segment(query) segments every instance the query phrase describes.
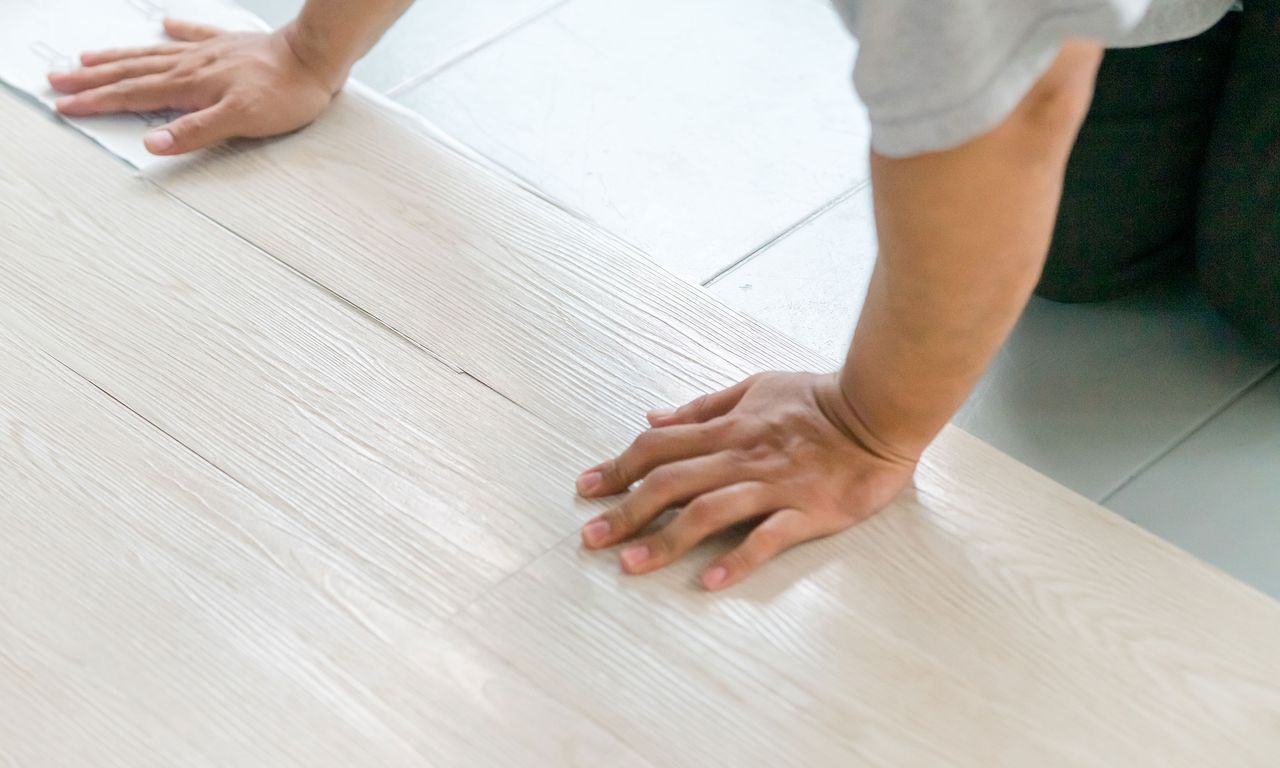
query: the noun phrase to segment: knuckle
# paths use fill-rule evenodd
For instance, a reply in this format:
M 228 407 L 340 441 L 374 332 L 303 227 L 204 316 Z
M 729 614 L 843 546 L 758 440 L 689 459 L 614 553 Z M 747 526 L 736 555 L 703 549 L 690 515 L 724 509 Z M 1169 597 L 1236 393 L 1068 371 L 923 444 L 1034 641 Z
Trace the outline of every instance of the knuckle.
M 630 480 L 627 476 L 626 471 L 623 465 L 623 458 L 619 457 L 606 463 L 601 467 L 600 471 L 606 483 L 610 485 L 621 485 L 626 486 L 630 484 Z
M 638 435 L 634 441 L 628 453 L 643 457 L 653 453 L 661 442 L 662 438 L 661 433 L 656 430 L 647 430 Z
M 666 467 L 661 467 L 650 473 L 645 479 L 644 484 L 650 493 L 658 497 L 666 497 L 674 492 L 679 482 L 678 472 Z
M 766 522 L 758 527 L 751 536 L 753 548 L 756 552 L 767 553 L 774 553 L 781 549 L 785 540 L 781 531 L 775 526 L 771 525 Z
M 696 419 L 705 413 L 708 407 L 708 396 L 704 394 L 689 403 L 681 409 L 685 415 Z
M 229 93 L 223 98 L 222 103 L 223 107 L 232 112 L 244 114 L 250 112 L 253 105 L 251 100 L 245 95 L 238 93 Z
M 726 555 L 722 563 L 732 574 L 740 574 L 744 573 L 752 568 L 752 563 L 747 554 L 744 547 L 739 547 Z
M 605 517 L 609 520 L 612 530 L 616 532 L 624 532 L 628 533 L 634 531 L 637 526 L 637 517 L 633 509 L 633 505 L 629 503 L 624 503 L 606 513 Z
M 652 558 L 662 561 L 667 560 L 677 552 L 677 542 L 669 526 L 642 542 L 648 547 Z
M 718 512 L 716 505 L 704 497 L 699 497 L 686 506 L 682 511 L 681 516 L 691 528 L 700 533 L 708 533 L 715 529 Z

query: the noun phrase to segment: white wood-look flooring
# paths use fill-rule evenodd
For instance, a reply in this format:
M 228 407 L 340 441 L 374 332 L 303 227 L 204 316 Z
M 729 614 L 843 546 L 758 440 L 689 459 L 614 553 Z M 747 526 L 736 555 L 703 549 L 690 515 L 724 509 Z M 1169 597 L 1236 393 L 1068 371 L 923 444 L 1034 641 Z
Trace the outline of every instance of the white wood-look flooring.
M 357 93 L 344 96 L 312 129 L 280 140 L 236 144 L 142 179 L 26 102 L 0 92 L 0 144 L 27 150 L 0 154 L 0 765 L 35 766 L 301 765 L 586 766 L 1272 765 L 1280 740 L 1280 605 L 953 428 L 930 450 L 913 490 L 857 530 L 791 552 L 747 583 L 721 596 L 701 592 L 693 575 L 726 541 L 715 541 L 662 574 L 624 578 L 613 555 L 581 552 L 576 527 L 595 510 L 572 495 L 575 472 L 630 440 L 646 407 L 681 400 L 764 367 L 816 368 L 829 363 L 656 266 L 623 242 L 441 143 Z
M 868 208 L 865 119 L 849 78 L 855 47 L 826 0 L 419 0 L 355 75 L 448 130 L 455 138 L 520 176 L 541 194 L 636 246 L 678 276 L 707 285 L 717 297 L 833 360 L 843 354 L 876 252 Z M 1280 532 L 1280 475 L 1268 450 L 1236 450 L 1249 436 L 1237 426 L 1259 417 L 1270 434 L 1280 433 L 1280 414 L 1263 383 L 1280 361 L 1246 345 L 1191 287 L 1174 285 L 1100 306 L 1066 307 L 1037 300 L 956 423 L 1019 460 L 1279 597 L 1280 562 L 1256 543 Z M 240 0 L 277 23 L 289 17 L 301 0 Z M 1197 501 L 1206 497 L 1232 500 L 1227 527 Z M 1246 490 L 1232 479 L 1241 475 L 1254 479 Z M 1229 451 L 1232 471 L 1220 471 Z

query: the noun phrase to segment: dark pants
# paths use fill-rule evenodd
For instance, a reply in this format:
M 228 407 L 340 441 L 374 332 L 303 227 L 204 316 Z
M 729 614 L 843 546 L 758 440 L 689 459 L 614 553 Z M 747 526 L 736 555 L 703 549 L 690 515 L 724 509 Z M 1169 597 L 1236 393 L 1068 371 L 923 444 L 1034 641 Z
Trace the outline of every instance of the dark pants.
M 1232 13 L 1207 33 L 1188 40 L 1144 48 L 1108 50 L 1101 66 L 1094 100 L 1069 161 L 1063 199 L 1046 269 L 1037 290 L 1038 295 L 1061 302 L 1092 302 L 1117 297 L 1183 269 L 1194 269 L 1201 285 L 1217 309 L 1250 338 L 1280 355 L 1280 0 L 1247 0 L 1244 13 Z

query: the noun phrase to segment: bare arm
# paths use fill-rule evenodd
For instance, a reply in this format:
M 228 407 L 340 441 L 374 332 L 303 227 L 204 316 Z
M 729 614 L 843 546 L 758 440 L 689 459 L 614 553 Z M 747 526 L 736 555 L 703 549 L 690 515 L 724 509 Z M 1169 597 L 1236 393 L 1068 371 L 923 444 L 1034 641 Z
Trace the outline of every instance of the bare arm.
M 870 435 L 901 454 L 917 456 L 959 408 L 1015 324 L 1043 269 L 1059 202 L 1067 159 L 1090 100 L 1102 48 L 1094 43 L 1073 42 L 1065 46 L 1053 66 L 1002 125 L 955 150 L 902 159 L 872 155 L 872 170 L 880 255 L 841 379 L 842 388 Z
M 881 509 L 908 484 L 920 455 L 959 407 L 1016 321 L 1044 265 L 1069 151 L 1089 103 L 1101 51 L 1097 44 L 1069 43 L 1029 95 L 1003 123 L 985 135 L 952 150 L 904 159 L 872 158 L 881 253 L 847 361 L 837 375 L 766 373 L 672 411 L 649 414 L 650 428 L 620 455 L 582 473 L 578 491 L 589 498 L 619 493 L 644 480 L 611 509 L 583 526 L 583 543 L 595 549 L 629 541 L 673 504 L 684 508 L 666 527 L 630 542 L 620 554 L 623 570 L 638 574 L 664 567 L 714 531 L 745 521 L 760 521 L 737 548 L 711 565 L 702 577 L 709 590 L 733 585 L 789 546 L 845 529 Z
M 293 47 L 302 58 L 312 61 L 317 69 L 330 73 L 339 87 L 346 78 L 351 67 L 371 49 L 392 25 L 412 4 L 413 0 L 362 0 L 356 3 L 349 0 L 307 0 L 297 18 L 283 29 Z

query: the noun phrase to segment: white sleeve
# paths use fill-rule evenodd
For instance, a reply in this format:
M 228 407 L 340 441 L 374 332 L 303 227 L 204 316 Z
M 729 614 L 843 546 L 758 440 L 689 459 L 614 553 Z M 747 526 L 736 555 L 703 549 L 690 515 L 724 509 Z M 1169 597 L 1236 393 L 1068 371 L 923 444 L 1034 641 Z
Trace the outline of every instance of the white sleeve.
M 872 127 L 872 146 L 883 155 L 906 156 L 955 147 L 993 128 L 1009 114 L 1051 64 L 1063 41 L 1074 36 L 1110 42 L 1124 38 L 1145 16 L 1151 0 L 835 0 L 838 7 L 859 43 L 854 79 L 858 92 L 868 109 Z

